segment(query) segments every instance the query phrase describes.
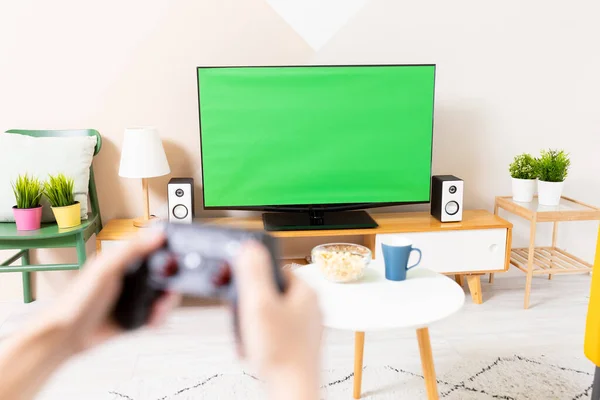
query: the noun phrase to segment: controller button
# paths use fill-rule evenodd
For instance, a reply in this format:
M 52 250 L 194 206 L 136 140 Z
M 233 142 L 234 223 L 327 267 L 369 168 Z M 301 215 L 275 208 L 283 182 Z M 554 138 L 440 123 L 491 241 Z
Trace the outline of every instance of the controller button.
M 195 269 L 200 267 L 202 263 L 202 257 L 197 253 L 189 253 L 184 256 L 183 262 L 184 260 L 184 264 L 187 269 Z
M 164 277 L 170 277 L 175 275 L 178 273 L 179 269 L 178 263 L 174 257 L 169 257 L 167 262 L 163 265 L 162 273 Z
M 231 283 L 232 276 L 232 272 L 230 266 L 227 264 L 223 264 L 215 276 L 213 276 L 212 282 L 215 286 L 220 287 L 225 286 Z
M 238 252 L 240 248 L 241 244 L 239 241 L 229 241 L 226 246 L 225 248 L 226 254 L 227 252 L 228 257 L 232 258 L 235 257 Z

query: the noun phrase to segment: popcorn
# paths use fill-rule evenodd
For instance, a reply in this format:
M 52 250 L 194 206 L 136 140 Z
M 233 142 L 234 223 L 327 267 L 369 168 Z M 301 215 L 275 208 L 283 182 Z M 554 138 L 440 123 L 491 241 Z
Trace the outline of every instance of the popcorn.
M 350 244 L 332 244 L 319 246 L 313 250 L 312 261 L 317 264 L 324 275 L 329 280 L 335 282 L 343 283 L 355 281 L 361 278 L 364 274 L 364 270 L 369 262 L 371 257 L 370 250 L 362 246 Z

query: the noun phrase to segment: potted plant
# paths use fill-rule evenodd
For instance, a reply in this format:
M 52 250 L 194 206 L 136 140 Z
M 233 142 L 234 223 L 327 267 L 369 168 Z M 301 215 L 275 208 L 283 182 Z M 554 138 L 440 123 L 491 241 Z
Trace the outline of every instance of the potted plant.
M 514 157 L 513 161 L 509 166 L 509 171 L 512 178 L 512 186 L 513 200 L 519 202 L 531 202 L 535 193 L 537 168 L 536 169 L 537 162 L 536 158 L 527 153 L 523 153 Z
M 59 228 L 68 228 L 76 226 L 81 223 L 80 208 L 80 203 L 74 200 L 74 194 L 73 190 L 74 184 L 74 180 L 62 174 L 54 175 L 50 175 L 48 180 L 44 183 L 44 193 L 51 205 L 52 210 Z
M 539 205 L 556 206 L 559 204 L 565 180 L 567 176 L 570 165 L 569 155 L 562 150 L 556 150 L 551 149 L 547 150 L 543 150 L 539 159 L 537 167 L 538 187 L 538 195 Z
M 17 230 L 24 231 L 39 229 L 41 225 L 42 207 L 40 204 L 40 200 L 43 193 L 43 184 L 37 178 L 31 177 L 26 174 L 18 176 L 16 182 L 12 183 L 13 192 L 16 200 L 16 204 L 13 208 L 13 213 L 15 220 Z

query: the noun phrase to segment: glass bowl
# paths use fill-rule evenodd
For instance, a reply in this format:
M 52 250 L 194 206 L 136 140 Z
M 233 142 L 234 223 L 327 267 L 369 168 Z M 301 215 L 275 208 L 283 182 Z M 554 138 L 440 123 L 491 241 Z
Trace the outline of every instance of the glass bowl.
M 311 251 L 311 261 L 318 266 L 324 277 L 331 282 L 342 283 L 346 283 L 356 281 L 363 277 L 366 268 L 369 264 L 372 258 L 372 253 L 367 247 L 360 245 L 348 243 L 331 243 L 317 246 Z

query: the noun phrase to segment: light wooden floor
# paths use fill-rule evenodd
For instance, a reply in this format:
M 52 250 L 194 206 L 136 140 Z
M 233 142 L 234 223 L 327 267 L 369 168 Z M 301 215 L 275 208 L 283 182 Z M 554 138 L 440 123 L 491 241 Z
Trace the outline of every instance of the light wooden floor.
M 464 309 L 454 316 L 431 327 L 430 330 L 436 369 L 442 371 L 465 357 L 516 354 L 527 356 L 544 355 L 556 357 L 583 357 L 583 337 L 589 292 L 590 275 L 556 276 L 552 282 L 543 277 L 534 278 L 530 310 L 522 310 L 525 278 L 519 271 L 510 271 L 504 275 L 497 275 L 494 285 L 487 284 L 487 278 L 482 284 L 484 305 L 473 305 L 468 295 Z M 84 399 L 106 398 L 106 392 L 134 378 L 147 378 L 192 377 L 201 366 L 210 366 L 223 372 L 239 370 L 240 366 L 234 354 L 229 315 L 226 309 L 218 306 L 183 306 L 176 311 L 165 327 L 153 332 L 141 332 L 113 342 L 70 361 L 54 377 L 40 399 Z M 420 365 L 416 337 L 414 331 L 390 331 L 366 334 L 364 365 L 378 365 L 393 364 L 400 360 L 404 363 L 414 363 L 416 371 Z M 353 333 L 329 330 L 325 334 L 323 367 L 352 369 L 353 357 Z M 40 308 L 46 306 L 41 302 L 25 305 L 15 302 L 0 303 L 0 339 L 15 331 Z M 399 312 L 411 305 L 398 305 Z

